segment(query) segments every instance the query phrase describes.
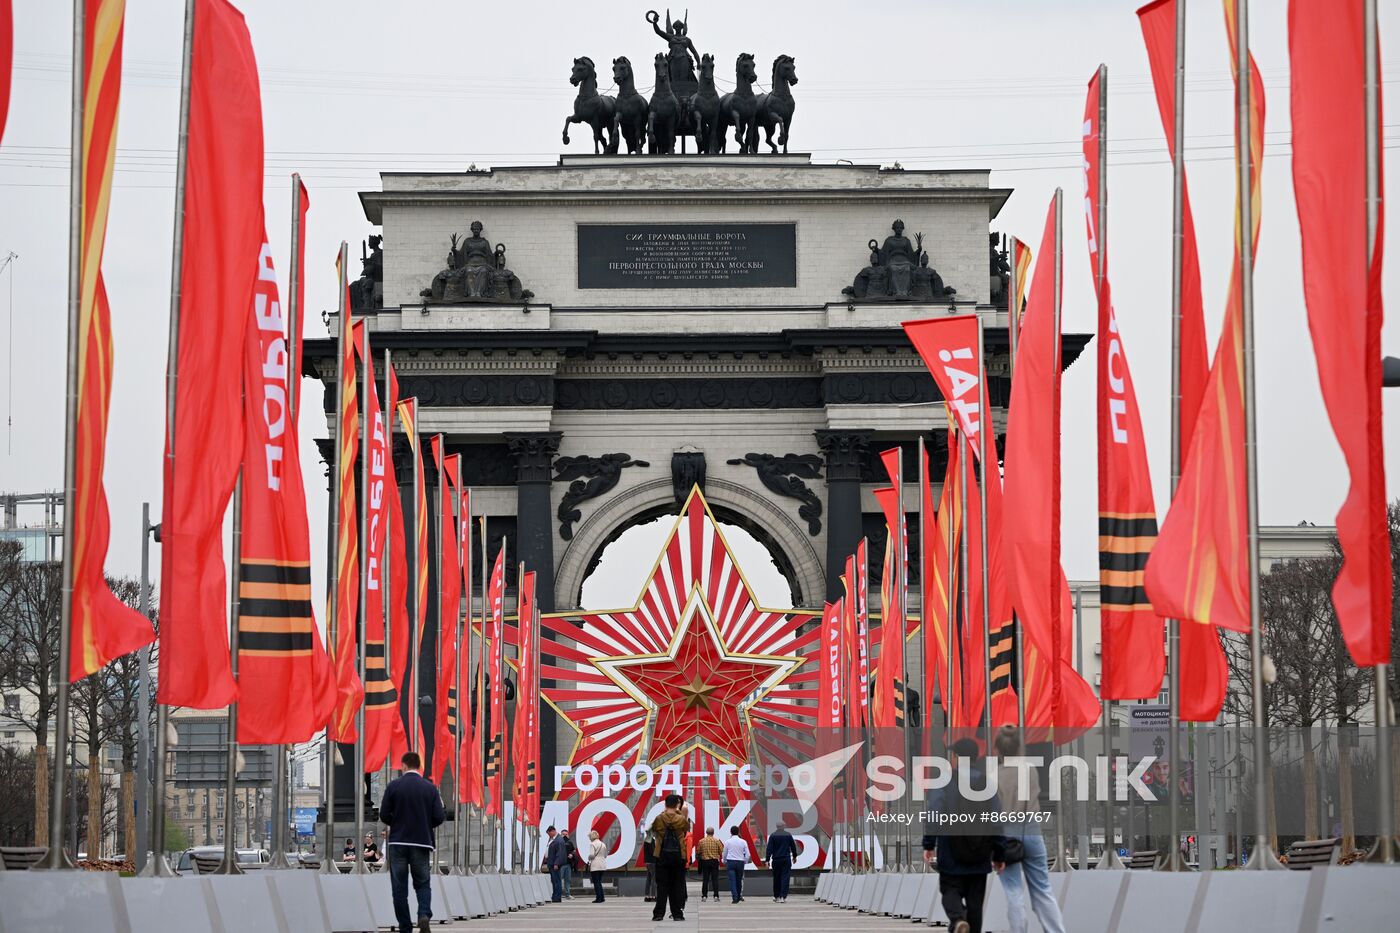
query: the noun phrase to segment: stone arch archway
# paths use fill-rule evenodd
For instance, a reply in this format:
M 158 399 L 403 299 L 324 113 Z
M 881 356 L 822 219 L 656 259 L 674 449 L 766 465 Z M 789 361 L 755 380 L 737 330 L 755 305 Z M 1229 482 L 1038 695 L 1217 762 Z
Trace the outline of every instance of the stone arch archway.
M 712 478 L 705 484 L 705 496 L 717 518 L 743 527 L 765 545 L 791 587 L 794 607 L 819 607 L 826 585 L 821 559 L 805 530 L 765 496 L 738 484 Z M 641 483 L 615 495 L 585 519 L 561 555 L 556 570 L 556 607 L 578 607 L 583 583 L 605 547 L 632 526 L 655 517 L 677 513 L 672 482 L 667 478 Z

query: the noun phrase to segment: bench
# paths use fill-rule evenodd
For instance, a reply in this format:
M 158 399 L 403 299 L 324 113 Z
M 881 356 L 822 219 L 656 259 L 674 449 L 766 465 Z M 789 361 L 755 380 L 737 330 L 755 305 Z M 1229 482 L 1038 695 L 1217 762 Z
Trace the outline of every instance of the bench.
M 1317 840 L 1301 840 L 1290 845 L 1285 855 L 1284 860 L 1290 870 L 1309 870 L 1316 866 L 1324 866 L 1336 864 L 1339 837 Z
M 28 870 L 42 859 L 47 854 L 48 848 L 41 847 L 0 846 L 0 867 L 4 870 Z
M 222 855 L 193 855 L 192 860 L 194 864 L 196 875 L 209 875 L 218 873 L 223 860 Z M 236 866 L 233 874 L 243 874 L 242 869 Z
M 1131 870 L 1151 870 L 1155 868 L 1158 856 L 1158 850 L 1145 850 L 1132 853 L 1127 862 L 1127 868 Z

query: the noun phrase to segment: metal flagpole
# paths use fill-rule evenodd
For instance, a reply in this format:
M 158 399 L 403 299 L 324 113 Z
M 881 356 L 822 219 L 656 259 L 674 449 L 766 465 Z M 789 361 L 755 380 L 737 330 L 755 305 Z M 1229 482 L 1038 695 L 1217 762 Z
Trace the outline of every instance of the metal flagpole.
M 979 515 L 981 571 L 980 575 L 984 653 L 984 670 L 985 688 L 984 721 L 989 752 L 993 739 L 990 610 L 990 594 L 987 535 L 988 467 L 986 435 L 989 428 L 989 412 L 983 412 L 977 435 L 979 467 L 979 488 L 980 502 Z M 985 344 L 982 319 L 979 315 L 977 319 L 979 380 L 978 395 L 989 399 L 989 394 L 984 393 L 986 369 L 983 360 Z
M 515 784 L 506 780 L 507 770 L 511 771 L 511 778 L 518 781 L 518 767 L 512 762 L 511 749 L 513 742 L 509 746 L 504 741 L 506 730 L 506 718 L 503 714 L 502 730 L 501 730 L 503 749 L 501 758 L 502 794 L 509 786 L 512 806 L 510 825 L 503 833 L 506 854 L 510 857 L 511 873 L 515 873 L 517 869 L 513 836 L 515 825 L 519 818 L 519 801 Z M 522 561 L 517 563 L 517 633 L 523 623 L 521 612 L 520 596 L 523 592 L 525 565 Z M 518 688 L 516 698 L 517 707 L 524 700 Z M 506 662 L 503 641 L 502 660 L 502 668 L 504 673 Z M 519 677 L 517 677 L 517 689 L 519 686 Z M 503 805 L 502 810 L 503 816 L 505 811 Z
M 1254 749 L 1254 803 L 1256 830 L 1254 853 L 1245 868 L 1265 870 L 1283 867 L 1269 847 L 1269 814 L 1266 773 L 1270 761 L 1264 725 L 1265 714 L 1262 633 L 1262 621 L 1260 609 L 1257 459 L 1253 322 L 1253 220 L 1251 169 L 1251 89 L 1249 75 L 1248 0 L 1235 0 L 1237 34 L 1236 39 L 1237 128 L 1239 201 L 1238 246 L 1240 257 L 1240 284 L 1245 434 L 1245 458 L 1250 610 L 1249 646 L 1250 650 Z
M 328 556 L 329 590 L 327 628 L 327 643 L 332 661 L 338 666 L 339 593 L 341 572 L 339 546 L 340 537 L 339 514 L 341 495 L 340 482 L 346 425 L 343 416 L 345 351 L 352 324 L 350 309 L 346 303 L 348 243 L 341 241 L 338 268 L 337 358 L 337 382 L 335 392 L 335 448 L 328 507 L 330 531 L 330 552 Z M 340 874 L 334 859 L 335 803 L 335 767 L 337 748 L 328 723 L 325 734 L 326 754 L 326 771 L 324 785 L 325 837 L 321 874 Z
M 1054 427 L 1055 458 L 1059 458 L 1060 430 L 1058 416 L 1061 395 L 1060 378 L 1063 285 L 1062 266 L 1063 234 L 1062 230 L 1063 190 L 1057 187 L 1054 194 L 1055 221 L 1054 226 L 1053 286 L 1053 324 L 1055 375 L 1053 382 L 1055 420 Z M 1065 872 L 1064 818 L 1063 794 L 1057 804 L 1056 827 L 1056 852 L 1048 868 L 1053 872 Z M 1052 505 L 1054 517 L 1052 532 L 1057 534 L 1060 517 L 1059 499 L 1060 489 L 1059 469 L 1056 465 L 1054 480 L 1056 501 Z M 1052 735 L 1058 719 L 1058 709 L 1052 713 Z M 1054 572 L 1059 573 L 1059 554 L 1055 553 Z M 1052 607 L 1052 619 L 1057 618 L 1059 610 Z M 1057 629 L 1052 635 L 1058 643 L 1059 634 Z M 1052 606 L 1059 606 L 1057 597 L 1052 600 Z
M 897 537 L 894 550 L 897 571 L 892 589 L 893 604 L 886 613 L 885 623 L 898 625 L 900 650 L 896 716 L 901 725 L 902 755 L 907 774 L 910 754 L 909 678 L 908 643 L 905 630 L 907 624 L 908 544 L 908 532 L 903 493 L 904 479 L 902 447 L 899 470 L 895 487 L 897 518 L 900 526 L 893 530 Z M 899 838 L 900 851 L 896 866 L 902 872 L 911 869 L 908 828 L 909 823 L 901 823 Z M 910 800 L 906 797 L 903 806 L 907 811 Z
M 177 394 L 179 314 L 180 306 L 187 155 L 195 0 L 186 0 L 185 13 L 174 201 L 175 207 L 171 275 L 171 295 L 166 386 L 166 458 L 167 476 L 174 466 L 175 446 L 174 432 Z M 174 877 L 165 855 L 166 797 L 168 707 L 158 701 L 155 743 L 153 789 L 151 812 L 151 845 L 153 856 L 143 874 L 154 877 Z M 68 651 L 68 638 L 61 639 L 60 652 Z M 80 67 L 83 56 L 75 54 L 75 68 Z M 59 714 L 57 722 L 62 723 L 65 717 Z M 60 689 L 67 689 L 61 678 Z
M 66 370 L 64 500 L 66 530 L 62 537 L 62 588 L 58 668 L 55 680 L 55 752 L 52 765 L 49 811 L 49 850 L 37 867 L 49 869 L 69 869 L 75 867 L 63 844 L 66 768 L 63 748 L 69 737 L 69 681 L 72 625 L 74 528 L 69 520 L 76 498 L 76 444 L 78 411 L 83 211 L 83 162 L 85 42 L 85 2 L 74 0 L 70 178 L 67 362 Z
M 459 637 L 457 676 L 457 703 L 459 728 L 466 718 L 472 715 L 470 691 L 464 692 L 462 674 L 464 664 L 469 679 L 471 675 L 471 656 L 473 605 L 472 582 L 475 576 L 470 569 L 471 556 L 469 544 L 461 550 L 460 559 L 467 570 L 466 577 L 467 583 L 464 594 L 465 616 L 463 630 Z M 455 814 L 462 834 L 462 856 L 460 861 L 462 874 L 471 874 L 471 845 L 470 804 L 462 801 L 470 794 L 459 788 Z M 458 782 L 466 782 L 463 786 L 469 790 L 470 782 L 466 767 L 460 765 L 464 758 L 459 739 L 455 771 Z M 470 542 L 471 514 L 463 514 L 459 520 L 465 523 L 466 532 L 462 539 Z M 475 735 L 474 720 L 469 734 Z
M 945 705 L 945 720 L 947 727 L 946 745 L 950 748 L 953 742 L 954 701 L 961 691 L 955 692 L 953 688 L 954 677 L 956 637 L 957 589 L 955 582 L 961 583 L 955 572 L 956 550 L 954 544 L 954 521 L 951 515 L 946 523 L 948 564 L 947 569 L 947 637 L 946 644 L 947 690 L 948 696 Z M 962 454 L 962 438 L 955 419 L 951 424 L 948 448 L 950 458 L 956 451 L 961 459 Z M 957 520 L 960 526 L 963 520 L 960 514 Z M 950 494 L 949 503 L 951 509 L 953 502 Z M 945 469 L 945 482 L 948 477 Z
M 1008 379 L 1013 378 L 1018 348 L 1018 325 L 1020 310 L 1018 297 L 1017 266 L 1015 251 L 1015 237 L 1011 241 L 1008 280 Z M 1023 628 L 1013 609 L 1012 626 L 1018 720 L 1023 744 L 1026 740 L 1027 721 L 1026 716 Z M 984 420 L 992 418 L 990 410 L 984 413 Z M 986 396 L 990 405 L 990 395 L 987 391 Z M 987 369 L 983 363 L 984 374 Z
M 968 597 L 970 593 L 970 561 L 967 517 L 969 476 L 968 451 L 960 447 L 959 472 L 959 485 L 960 507 L 963 525 L 962 533 L 959 537 L 959 573 L 961 584 L 962 598 L 961 602 L 965 625 L 971 620 L 968 611 Z M 963 670 L 965 678 L 967 665 L 964 656 Z M 960 435 L 959 443 L 966 446 L 964 437 Z M 986 697 L 988 703 L 991 697 Z
M 243 873 L 238 867 L 235 847 L 235 802 L 239 754 L 237 736 L 238 703 L 236 699 L 229 703 L 227 712 L 225 793 L 223 858 L 215 874 L 234 875 Z M 241 467 L 233 491 L 232 508 L 232 528 L 229 621 L 230 661 L 231 673 L 236 684 L 238 678 L 239 622 L 241 611 L 241 529 L 243 481 Z
M 386 508 L 384 518 L 384 542 L 381 558 L 381 600 L 384 625 L 382 644 L 384 666 L 390 689 L 397 687 L 393 677 L 395 658 L 392 652 L 392 604 L 396 595 L 391 591 L 392 541 L 392 508 Z M 391 464 L 394 454 L 394 437 L 393 426 L 395 415 L 392 407 L 386 405 L 384 411 L 385 433 L 385 457 Z M 386 347 L 384 351 L 384 397 L 386 404 L 390 398 L 390 371 L 392 364 L 392 352 Z M 391 755 L 387 753 L 380 769 L 381 783 L 381 795 L 391 779 Z M 401 498 L 395 470 L 395 487 L 386 490 L 384 494 Z M 401 708 L 401 697 L 395 692 L 395 708 L 394 715 L 398 716 Z M 387 865 L 387 838 L 382 856 Z
M 927 532 L 926 498 L 925 483 L 929 484 L 931 496 L 931 476 L 927 464 L 927 456 L 925 440 L 921 433 L 917 442 L 916 484 L 918 529 L 920 533 L 920 627 L 919 654 L 923 691 L 921 697 L 921 727 L 927 735 L 932 719 L 933 701 L 930 687 L 932 680 L 929 675 L 927 646 L 929 626 L 931 622 L 931 607 L 927 600 L 930 590 L 928 575 L 929 564 L 925 557 L 933 543 Z M 910 855 L 911 868 L 923 865 L 922 860 L 917 860 L 912 849 Z M 924 750 L 920 741 L 920 753 Z
M 1078 788 L 1079 804 L 1076 808 L 1076 819 L 1078 835 L 1077 844 L 1077 869 L 1082 870 L 1089 869 L 1089 853 L 1091 841 L 1087 788 Z M 1083 661 L 1082 590 L 1076 586 L 1074 594 L 1076 668 L 1080 671 L 1084 670 Z M 1085 741 L 1082 733 L 1076 738 L 1076 752 L 1081 760 L 1085 760 Z
M 370 437 L 372 432 L 370 398 L 373 387 L 370 375 L 370 349 L 368 328 L 366 324 L 363 343 L 364 351 L 360 366 L 361 403 L 360 426 L 360 488 L 363 495 L 358 503 L 359 545 L 359 610 L 357 614 L 357 669 L 362 689 L 367 689 L 366 663 L 368 603 L 369 525 L 369 497 Z M 366 692 L 356 712 L 356 740 L 353 753 L 354 806 L 355 822 L 354 846 L 356 854 L 354 874 L 365 874 L 369 870 L 364 858 L 365 788 Z M 349 274 L 343 264 L 341 273 Z
M 1380 78 L 1377 44 L 1377 0 L 1363 0 L 1365 53 L 1364 74 L 1366 169 L 1366 222 L 1367 266 L 1368 272 L 1377 235 L 1380 204 L 1379 120 L 1378 91 Z M 1394 715 L 1389 693 L 1389 664 L 1377 664 L 1374 668 L 1374 706 L 1376 711 L 1378 822 L 1377 841 L 1367 860 L 1389 864 L 1396 860 L 1396 849 L 1391 738 L 1391 728 Z
M 442 510 L 445 481 L 445 472 L 443 462 L 447 454 L 440 443 L 441 457 L 435 457 L 436 473 L 435 501 L 433 511 L 433 521 L 437 528 L 434 564 L 438 569 L 439 598 L 438 622 L 434 655 L 435 663 L 433 682 L 434 687 L 433 762 L 433 772 L 437 773 L 438 757 L 446 751 L 437 747 L 437 732 L 436 725 L 438 709 L 437 704 L 442 660 L 441 655 L 443 617 L 441 594 L 443 583 L 441 576 L 443 563 L 442 558 L 444 546 L 442 534 Z M 433 851 L 434 874 L 440 865 L 440 849 L 435 847 Z
M 496 773 L 500 799 L 496 806 L 498 812 L 493 823 L 497 836 L 499 848 L 497 852 L 497 873 L 505 874 L 505 848 L 508 843 L 504 826 L 504 798 L 506 793 L 505 768 L 506 753 L 504 739 L 506 724 L 504 713 L 505 658 L 504 641 L 504 622 L 501 631 L 493 634 L 499 641 L 498 651 L 499 657 L 496 667 L 492 672 L 492 676 L 496 678 L 496 689 L 501 691 L 503 707 L 503 714 L 500 732 L 492 739 L 500 744 L 496 760 Z M 508 554 L 508 537 L 502 536 L 502 552 Z M 502 611 L 504 613 L 505 587 L 505 579 L 503 574 Z
M 475 727 L 481 738 L 480 744 L 483 756 L 475 761 L 474 765 L 482 776 L 483 790 L 479 811 L 478 870 L 485 871 L 485 851 L 487 832 L 487 812 L 485 794 L 485 756 L 488 752 L 488 737 L 485 730 L 489 728 L 486 707 L 485 683 L 486 679 L 485 668 L 487 656 L 486 636 L 489 607 L 489 589 L 492 573 L 488 558 L 487 520 L 484 514 L 479 517 L 479 528 L 481 564 L 482 609 L 476 685 L 477 713 Z
M 300 272 L 298 265 L 302 235 L 299 206 L 301 183 L 299 173 L 293 173 L 291 177 L 292 200 L 291 223 L 291 258 L 289 266 L 289 289 L 286 301 L 288 312 L 288 357 L 293 360 L 299 360 L 301 331 L 299 297 L 298 293 Z M 279 743 L 276 747 L 276 762 L 271 804 L 273 813 L 282 815 L 273 820 L 273 853 L 267 869 L 289 869 L 295 867 L 286 858 L 288 846 L 286 820 L 288 789 L 289 746 Z M 288 422 L 295 427 L 298 409 L 298 386 L 288 385 Z
M 424 478 L 422 473 L 421 442 L 421 433 L 418 428 L 417 397 L 409 399 L 413 414 L 414 435 L 411 439 L 413 451 L 413 471 L 412 476 L 414 511 L 414 557 L 413 578 L 408 592 L 411 600 L 410 629 L 410 728 L 408 737 L 411 750 L 422 756 L 424 750 L 418 746 L 421 728 L 420 705 L 420 659 L 421 637 L 420 618 L 423 612 L 418 583 L 424 568 L 418 566 L 423 557 L 418 550 L 417 528 L 422 521 L 426 528 L 426 517 L 416 514 L 424 498 L 422 494 Z
M 469 658 L 464 659 L 462 651 L 463 643 L 463 621 L 459 604 L 454 610 L 454 634 L 456 662 L 454 673 L 454 685 L 456 710 L 453 732 L 453 757 L 451 762 L 454 796 L 453 809 L 454 873 L 465 873 L 464 864 L 467 860 L 466 839 L 462 832 L 465 824 L 461 785 L 464 778 L 461 766 L 461 735 L 465 707 L 462 674 L 463 665 Z M 458 496 L 458 532 L 454 547 L 457 552 L 457 567 L 463 567 L 463 561 L 470 561 L 470 556 L 463 547 L 464 532 L 469 529 L 470 515 L 461 509 L 462 498 Z M 470 615 L 471 592 L 469 588 L 465 594 L 468 620 Z M 470 652 L 470 641 L 469 636 L 466 643 L 468 656 Z
M 137 716 L 135 726 L 137 744 L 135 822 L 136 850 L 135 866 L 138 876 L 144 872 L 149 844 L 149 825 L 145 816 L 149 809 L 151 797 L 150 770 L 150 743 L 149 722 L 151 677 L 148 669 L 154 650 L 152 646 L 139 650 L 137 661 Z M 149 572 L 150 502 L 142 502 L 141 566 L 138 599 L 138 610 L 147 620 L 151 618 L 149 599 Z

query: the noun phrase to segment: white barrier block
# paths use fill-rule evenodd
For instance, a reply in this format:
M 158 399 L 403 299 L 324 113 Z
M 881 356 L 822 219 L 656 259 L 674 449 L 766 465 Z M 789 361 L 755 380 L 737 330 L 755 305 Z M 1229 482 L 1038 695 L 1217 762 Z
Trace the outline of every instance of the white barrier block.
M 830 876 L 830 872 L 824 872 L 818 876 L 814 892 L 814 899 L 818 902 L 824 902 L 825 889 L 829 886 Z
M 838 904 L 844 909 L 852 909 L 858 901 L 860 890 L 864 883 L 865 875 L 851 874 L 847 884 L 843 890 Z
M 905 918 L 912 918 L 922 875 L 911 872 L 902 876 L 891 913 L 894 917 Z
M 467 909 L 469 919 L 486 916 L 487 911 L 480 889 L 480 880 L 478 876 L 472 875 L 460 879 L 463 896 Z
M 432 887 L 432 906 L 435 919 L 463 919 L 469 917 L 466 905 L 457 876 L 436 873 L 431 877 Z M 416 901 L 410 880 L 408 895 L 411 913 L 416 917 Z
M 844 907 L 846 894 L 849 890 L 852 882 L 853 876 L 845 871 L 833 876 L 828 892 L 827 903 L 840 907 Z
M 215 908 L 208 886 L 199 877 L 153 878 L 124 878 L 119 881 L 132 930 L 141 933 L 217 933 L 212 918 Z
M 929 912 L 925 918 L 926 923 L 948 925 L 948 918 L 942 904 L 941 892 L 939 886 L 939 876 L 935 873 L 932 877 L 933 896 Z
M 856 876 L 856 882 L 853 886 L 847 907 L 859 911 L 863 909 L 862 905 L 868 904 L 873 895 L 878 876 L 868 871 Z
M 1120 929 L 1129 928 L 1135 933 L 1177 933 L 1186 929 L 1203 882 L 1203 876 L 1196 872 L 1129 871 L 1121 915 Z
M 893 915 L 899 891 L 906 875 L 900 874 L 890 874 L 884 886 L 879 900 L 875 907 L 875 912 L 880 915 Z
M 290 933 L 278 902 L 275 898 L 268 877 L 271 873 L 257 871 L 242 875 L 210 875 L 202 877 L 210 888 L 225 933 Z
M 331 933 L 329 915 L 318 880 L 318 874 L 309 870 L 286 870 L 263 871 L 280 906 L 283 917 L 289 929 L 298 933 Z
M 489 872 L 483 875 L 478 876 L 481 880 L 481 889 L 488 913 L 493 914 L 504 912 L 506 909 L 499 874 Z
M 1400 913 L 1400 888 L 1394 866 L 1358 864 L 1339 867 L 1314 868 L 1310 871 L 1309 904 L 1299 929 L 1344 930 L 1383 930 L 1394 925 Z
M 1204 883 L 1204 895 L 1196 922 L 1190 929 L 1199 933 L 1211 933 L 1218 930 L 1298 930 L 1311 872 L 1235 870 L 1208 873 Z
M 373 917 L 377 927 L 397 927 L 397 921 L 393 906 L 391 883 L 388 871 L 351 876 L 360 882 L 370 905 Z M 445 917 L 444 906 L 438 901 L 435 890 L 432 905 L 434 916 L 440 918 Z M 416 919 L 416 898 L 410 881 L 408 894 L 411 916 Z
M 982 927 L 984 933 L 1002 933 L 1009 930 L 1009 907 L 1007 895 L 998 875 L 994 872 L 988 875 L 984 900 Z
M 1082 873 L 1078 871 L 1054 873 L 1049 874 L 1051 888 L 1056 898 L 1058 904 L 1063 907 L 1065 900 L 1065 895 L 1071 878 L 1078 874 Z
M 917 880 L 915 891 L 915 899 L 911 909 L 910 918 L 916 922 L 927 922 L 932 911 L 933 905 L 938 899 L 937 874 L 930 872 L 925 872 L 914 876 Z
M 31 871 L 0 871 L 0 933 L 27 933 L 38 930 L 81 930 L 85 933 L 130 933 L 130 924 L 116 873 L 75 871 L 57 872 Z
M 888 876 L 882 873 L 867 875 L 867 882 L 861 893 L 861 898 L 856 908 L 863 913 L 869 913 L 873 912 L 882 899 L 884 887 L 888 882 Z
M 1110 929 L 1110 921 L 1118 915 L 1116 909 L 1129 872 L 1125 870 L 1091 870 L 1074 872 L 1071 880 L 1067 881 L 1062 908 L 1066 930 L 1087 931 Z
M 346 874 L 322 875 L 318 872 L 304 871 L 303 873 L 314 875 L 318 880 L 326 907 L 331 930 L 335 933 L 374 933 L 378 928 L 374 911 L 365 887 L 359 877 Z

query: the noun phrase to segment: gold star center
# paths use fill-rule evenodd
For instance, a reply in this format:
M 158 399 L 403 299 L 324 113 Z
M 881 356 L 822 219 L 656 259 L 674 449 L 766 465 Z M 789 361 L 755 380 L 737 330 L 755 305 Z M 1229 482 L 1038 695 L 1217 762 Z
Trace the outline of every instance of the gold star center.
M 702 708 L 706 710 L 710 710 L 710 695 L 716 690 L 718 686 L 704 684 L 697 675 L 690 684 L 680 686 L 679 690 L 686 698 L 686 709 Z

